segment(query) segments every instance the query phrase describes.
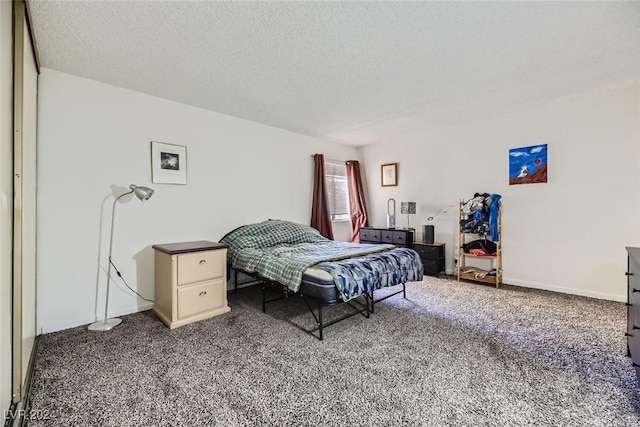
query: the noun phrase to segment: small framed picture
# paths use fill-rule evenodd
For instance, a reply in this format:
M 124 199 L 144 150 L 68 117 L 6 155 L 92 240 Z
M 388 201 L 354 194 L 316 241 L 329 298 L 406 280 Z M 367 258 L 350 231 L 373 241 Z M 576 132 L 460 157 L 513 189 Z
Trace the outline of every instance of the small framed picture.
M 383 187 L 390 186 L 397 186 L 397 171 L 398 163 L 390 163 L 386 164 L 381 164 L 381 184 Z
M 187 163 L 186 147 L 184 146 L 152 141 L 151 146 L 152 176 L 152 182 L 160 184 L 178 184 L 187 185 L 187 175 L 186 171 Z

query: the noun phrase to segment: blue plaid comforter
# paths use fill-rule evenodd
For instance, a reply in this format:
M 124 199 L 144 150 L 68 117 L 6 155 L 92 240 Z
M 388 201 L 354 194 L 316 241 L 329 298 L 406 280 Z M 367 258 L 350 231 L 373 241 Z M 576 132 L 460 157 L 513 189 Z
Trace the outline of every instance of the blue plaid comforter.
M 327 271 L 331 274 L 343 300 L 347 300 L 379 288 L 414 280 L 422 280 L 422 265 L 417 253 L 413 250 L 397 248 L 391 245 L 356 244 L 332 241 L 321 236 L 318 231 L 308 226 L 280 220 L 269 220 L 261 223 L 246 225 L 227 234 L 220 242 L 229 245 L 228 260 L 234 269 L 250 273 L 256 273 L 267 279 L 279 282 L 294 292 L 298 292 L 305 269 L 316 266 Z

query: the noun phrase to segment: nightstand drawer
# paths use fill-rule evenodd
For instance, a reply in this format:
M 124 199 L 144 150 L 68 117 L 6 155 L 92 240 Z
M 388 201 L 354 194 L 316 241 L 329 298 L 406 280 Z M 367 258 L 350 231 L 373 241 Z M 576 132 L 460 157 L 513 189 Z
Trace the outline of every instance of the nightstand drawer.
M 415 244 L 414 248 L 419 254 L 421 258 L 430 259 L 437 259 L 439 255 L 439 251 L 440 247 L 436 246 L 430 246 Z
M 437 276 L 443 269 L 443 262 L 440 260 L 423 259 L 425 258 L 421 259 L 423 266 L 423 275 Z
M 219 278 L 223 276 L 225 269 L 225 264 L 226 250 L 217 250 L 215 251 L 205 251 L 182 254 L 177 257 L 177 264 L 178 286 Z
M 197 285 L 177 289 L 177 298 L 178 318 L 179 320 L 196 314 L 222 307 L 226 302 L 224 296 L 225 289 L 223 289 L 223 280 L 219 280 Z

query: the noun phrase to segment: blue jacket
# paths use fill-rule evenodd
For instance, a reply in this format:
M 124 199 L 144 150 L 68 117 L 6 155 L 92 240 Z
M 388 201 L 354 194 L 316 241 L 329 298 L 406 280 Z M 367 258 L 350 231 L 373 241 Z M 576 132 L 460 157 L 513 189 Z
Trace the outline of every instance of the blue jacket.
M 491 202 L 489 206 L 489 220 L 491 240 L 495 242 L 500 240 L 498 225 L 498 220 L 497 222 L 500 206 L 500 202 L 501 196 L 498 194 L 490 194 Z

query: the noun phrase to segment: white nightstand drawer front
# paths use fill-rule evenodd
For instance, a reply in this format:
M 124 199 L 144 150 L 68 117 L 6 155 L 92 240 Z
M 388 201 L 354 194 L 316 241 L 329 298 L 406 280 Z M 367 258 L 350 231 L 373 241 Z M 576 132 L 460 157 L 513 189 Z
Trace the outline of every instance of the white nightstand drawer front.
M 217 280 L 198 285 L 182 288 L 177 290 L 178 319 L 180 319 L 218 308 L 225 304 L 225 300 L 223 290 L 223 280 Z
M 182 285 L 204 281 L 219 278 L 223 276 L 225 271 L 225 264 L 226 250 L 217 250 L 215 251 L 206 251 L 183 254 L 179 255 L 177 263 L 178 285 Z

